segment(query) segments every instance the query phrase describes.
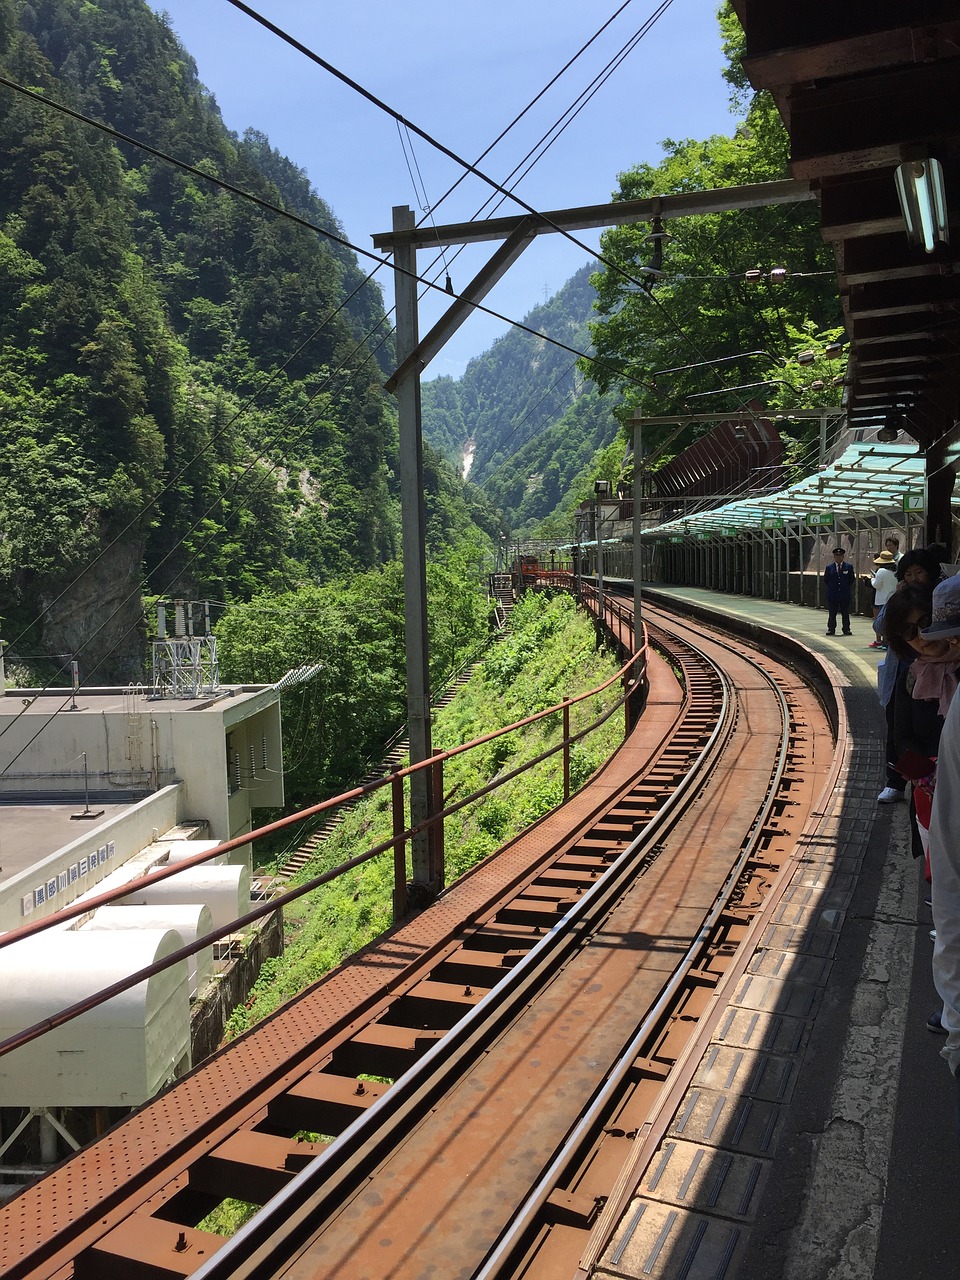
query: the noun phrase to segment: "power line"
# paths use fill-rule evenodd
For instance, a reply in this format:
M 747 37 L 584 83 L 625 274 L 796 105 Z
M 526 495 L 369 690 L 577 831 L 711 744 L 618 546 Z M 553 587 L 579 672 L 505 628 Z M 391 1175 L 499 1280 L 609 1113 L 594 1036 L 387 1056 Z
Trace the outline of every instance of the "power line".
M 125 142 L 141 149 L 148 153 L 168 162 L 198 178 L 203 178 L 228 191 L 233 194 L 249 200 L 258 205 L 262 208 L 300 224 L 300 225 L 317 233 L 336 243 L 337 243 L 351 250 L 358 255 L 374 259 L 377 263 L 377 269 L 384 264 L 376 255 L 353 245 L 343 237 L 338 236 L 324 228 L 315 225 L 307 220 L 278 207 L 267 201 L 248 192 L 246 192 L 222 179 L 214 178 L 200 170 L 196 169 L 192 166 L 188 165 L 169 156 L 159 150 L 137 140 L 129 137 L 112 128 L 68 108 L 62 104 L 54 103 L 51 99 L 35 93 L 0 76 L 0 82 L 10 88 L 35 98 L 44 105 L 50 107 L 52 106 L 79 121 L 93 126 L 121 141 Z M 329 64 L 315 55 L 297 42 L 293 40 L 273 24 L 264 19 L 247 5 L 237 3 L 236 0 L 230 0 L 237 8 L 241 9 L 256 20 L 282 38 L 293 44 L 303 52 L 326 69 L 332 74 L 343 80 L 356 90 L 393 116 L 397 120 L 398 124 L 402 123 L 404 127 L 424 138 L 432 145 L 436 147 L 452 158 L 459 164 L 464 167 L 466 171 L 471 172 L 480 177 L 502 193 L 504 199 L 508 196 L 515 199 L 520 204 L 530 212 L 537 213 L 531 207 L 510 192 L 507 192 L 501 185 L 494 182 L 485 175 L 474 165 L 470 165 L 452 152 L 445 148 L 423 131 L 412 125 L 402 117 L 377 99 L 347 77 L 344 76 Z M 551 344 L 557 346 L 575 356 L 579 359 L 585 359 L 601 368 L 606 367 L 627 381 L 638 382 L 643 381 L 632 376 L 626 370 L 607 365 L 604 361 L 600 360 L 595 356 L 591 356 L 572 347 L 526 326 L 520 323 L 500 314 L 478 304 L 470 304 L 477 310 L 478 310 L 515 327 Z M 631 276 L 616 264 L 607 262 L 601 255 L 596 254 L 585 245 L 567 232 L 551 223 L 550 225 L 554 225 L 554 229 L 558 231 L 587 252 L 596 257 L 606 265 L 628 279 L 633 280 Z M 666 10 L 672 0 L 666 0 L 659 10 L 652 18 L 648 20 L 647 30 L 660 14 Z M 414 276 L 429 288 L 441 288 L 429 280 L 425 280 L 422 276 Z M 213 505 L 208 509 L 208 513 L 216 508 L 223 500 L 231 490 L 227 490 L 225 494 L 221 495 Z M 257 464 L 255 459 L 232 487 L 234 492 L 236 489 L 236 484 Z M 600 30 L 601 31 L 627 6 L 624 3 Z M 374 272 L 357 288 L 356 293 L 369 280 Z M 599 32 L 582 48 L 586 48 L 600 34 Z M 692 345 L 692 340 L 680 329 L 679 331 Z M 579 52 L 575 57 L 568 62 L 567 67 L 579 56 Z M 159 563 L 162 565 L 173 551 Z M 368 353 L 364 362 L 372 358 Z M 236 418 L 243 409 L 241 409 L 232 421 L 236 421 Z M 345 367 L 345 365 L 341 365 L 336 372 Z M 376 327 L 378 327 L 385 321 L 380 321 Z M 488 148 L 484 155 L 488 154 L 489 150 L 493 148 Z M 192 527 L 195 530 L 199 521 Z M 554 83 L 557 77 L 549 83 Z M 224 430 L 228 430 L 230 423 Z M 405 273 L 413 276 L 414 273 Z M 315 395 L 320 393 L 318 389 Z M 500 139 L 498 138 L 492 146 Z M 528 167 L 526 172 L 530 172 Z M 530 110 L 529 107 L 524 110 Z M 366 342 L 366 336 L 363 341 Z M 157 498 L 162 495 L 158 494 Z M 562 74 L 562 70 L 558 75 Z M 372 332 L 376 332 L 376 328 Z M 609 74 L 613 73 L 608 71 Z
M 525 201 L 514 192 L 509 190 L 405 117 L 362 85 L 327 61 L 306 45 L 241 0 L 226 0 L 232 5 L 377 107 L 420 137 L 440 152 L 501 194 L 511 199 L 529 214 L 535 217 L 627 281 L 640 287 L 642 283 L 617 263 L 595 250 Z M 660 309 L 677 332 L 701 359 L 704 353 L 664 306 L 650 295 L 652 300 Z M 503 319 L 486 308 L 471 301 L 470 305 L 485 313 Z M 673 0 L 664 0 L 657 15 L 671 4 Z M 741 404 L 742 410 L 750 415 L 749 405 Z M 441 288 L 433 282 L 425 282 L 435 289 Z M 597 363 L 596 358 L 580 355 L 585 358 Z

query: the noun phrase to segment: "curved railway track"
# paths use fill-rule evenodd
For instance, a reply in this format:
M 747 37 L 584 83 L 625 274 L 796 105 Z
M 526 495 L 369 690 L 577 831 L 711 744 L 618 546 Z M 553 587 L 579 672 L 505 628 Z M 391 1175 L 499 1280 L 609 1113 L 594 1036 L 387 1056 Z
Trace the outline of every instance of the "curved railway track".
M 112 1156 L 98 1143 L 9 1205 L 8 1216 L 21 1204 L 19 1253 L 4 1260 L 8 1277 L 324 1277 L 573 1275 L 584 1253 L 596 1252 L 639 1151 L 654 1150 L 670 1089 L 705 1013 L 791 851 L 830 764 L 829 728 L 816 696 L 786 667 L 650 610 L 657 642 L 682 684 L 640 767 L 626 779 L 600 775 L 601 806 L 553 845 L 513 869 L 494 894 L 475 896 L 471 911 L 408 963 L 401 955 L 386 982 L 349 981 L 341 1005 L 324 1010 L 324 993 L 341 989 L 324 981 L 271 1022 L 273 1037 L 257 1028 L 172 1090 L 197 1112 L 191 1131 L 152 1141 L 154 1152 L 131 1152 L 136 1136 L 163 1122 L 170 1094 L 139 1112 L 123 1150 L 138 1167 L 77 1202 L 42 1234 L 37 1223 L 44 1188 L 105 1169 Z M 226 1196 L 265 1207 L 230 1242 L 196 1229 L 195 1224 Z M 289 1051 L 280 1062 L 266 1058 L 286 1017 Z M 229 1080 L 231 1062 L 243 1064 L 241 1084 Z M 364 968 L 363 953 L 339 978 Z M 214 1096 L 222 1112 L 204 1114 Z

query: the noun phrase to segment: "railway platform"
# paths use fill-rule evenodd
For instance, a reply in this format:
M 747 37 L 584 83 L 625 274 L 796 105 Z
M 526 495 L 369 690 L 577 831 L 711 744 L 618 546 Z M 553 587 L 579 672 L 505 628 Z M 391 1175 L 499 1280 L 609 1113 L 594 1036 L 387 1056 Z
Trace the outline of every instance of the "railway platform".
M 826 637 L 824 611 L 699 589 L 650 584 L 649 599 L 687 610 L 722 614 L 747 634 L 757 625 L 785 634 L 818 654 L 830 666 L 852 730 L 841 781 L 802 869 L 783 896 L 777 937 L 766 937 L 731 1005 L 737 1013 L 711 1044 L 669 1134 L 676 1146 L 712 1140 L 701 1113 L 710 1094 L 750 1066 L 755 1100 L 784 1103 L 762 1140 L 745 1133 L 730 1142 L 730 1160 L 765 1152 L 755 1191 L 732 1208 L 743 1210 L 735 1248 L 696 1207 L 683 1210 L 684 1196 L 659 1189 L 671 1179 L 668 1157 L 653 1165 L 628 1207 L 597 1272 L 612 1276 L 727 1274 L 746 1280 L 939 1280 L 960 1275 L 960 1158 L 954 1138 L 953 1086 L 939 1052 L 944 1041 L 926 1028 L 927 1017 L 938 1005 L 931 975 L 931 918 L 921 866 L 911 857 L 907 805 L 876 803 L 883 781 L 884 720 L 875 694 L 879 652 L 867 647 L 874 636 L 868 618 L 853 618 L 851 637 Z M 723 1030 L 749 1013 L 753 1034 L 735 1036 L 736 1054 L 723 1053 Z M 674 1263 L 662 1273 L 654 1254 L 671 1236 Z M 705 1269 L 727 1248 L 731 1266 L 724 1272 Z M 677 1257 L 689 1257 L 690 1270 L 677 1269 Z M 700 1199 L 716 1194 L 704 1186 Z
M 14 1280 L 156 1276 L 433 1277 L 459 1279 L 589 1280 L 929 1280 L 960 1276 L 960 1192 L 951 1082 L 925 1020 L 937 1004 L 930 975 L 930 916 L 920 869 L 911 857 L 906 805 L 882 805 L 884 722 L 874 690 L 878 656 L 867 619 L 853 619 L 853 636 L 827 638 L 823 612 L 702 590 L 651 586 L 643 594 L 665 647 L 651 656 L 651 697 L 630 738 L 590 785 L 404 922 L 11 1202 L 0 1231 L 0 1272 Z M 734 811 L 758 809 L 750 787 L 769 790 L 770 763 L 760 764 L 762 743 L 774 735 L 786 754 L 777 810 L 764 818 L 742 894 L 723 899 L 726 932 L 714 952 L 696 951 L 691 1002 L 678 1004 L 655 1048 L 625 1056 L 624 1076 L 638 1096 L 603 1113 L 600 1149 L 562 1189 L 544 1190 L 554 1230 L 540 1254 L 499 1252 L 503 1237 L 537 1209 L 541 1171 L 585 1104 L 617 1076 L 604 1036 L 620 1045 L 648 1005 L 639 989 L 645 951 L 658 993 L 717 892 L 693 883 L 710 862 L 723 880 L 743 836 Z M 657 744 L 676 741 L 682 781 L 701 752 L 695 716 L 675 673 L 689 670 L 686 693 L 702 681 L 696 666 L 683 666 L 698 644 L 730 654 L 737 674 L 729 716 L 738 744 L 709 760 L 713 799 L 698 789 L 668 858 L 659 852 L 664 763 Z M 530 974 L 525 956 L 550 973 L 556 1010 L 532 1004 L 516 1037 L 497 1031 L 478 1054 L 478 1072 L 457 1083 L 447 1117 L 407 1059 L 429 1066 L 451 1025 L 493 1007 L 483 996 L 493 970 Z M 639 824 L 651 842 L 643 875 L 613 863 L 637 895 L 574 960 L 561 988 L 554 952 L 537 949 L 557 934 L 557 901 L 591 903 L 599 862 Z M 362 1117 L 394 1097 L 417 1121 L 408 1136 L 384 1139 L 384 1161 L 419 1162 L 442 1186 L 413 1211 L 418 1178 L 389 1166 L 375 1187 Z M 315 1211 L 300 1176 L 328 1158 L 324 1178 L 363 1176 L 319 1243 L 298 1236 L 290 1259 L 282 1234 Z M 772 734 L 765 683 L 743 669 L 749 647 L 706 633 L 719 620 L 726 631 L 787 654 L 790 735 Z M 201 1218 L 224 1195 L 267 1206 L 277 1227 L 251 1221 L 250 1256 L 216 1244 Z M 813 651 L 835 690 L 838 715 L 821 680 L 822 708 L 797 675 Z M 640 776 L 637 788 L 614 828 L 610 802 Z M 555 845 L 574 856 L 528 884 Z M 392 1180 L 401 1191 L 387 1231 L 382 1196 Z M 693 898 L 674 897 L 673 870 L 693 887 Z M 680 614 L 673 638 L 657 603 Z M 438 1208 L 450 1219 L 435 1230 L 422 1215 Z M 510 1051 L 523 1068 L 504 1089 Z M 779 823 L 799 803 L 803 821 Z M 483 1131 L 479 1142 L 463 1134 L 468 1122 Z M 516 884 L 528 885 L 521 903 L 509 896 Z

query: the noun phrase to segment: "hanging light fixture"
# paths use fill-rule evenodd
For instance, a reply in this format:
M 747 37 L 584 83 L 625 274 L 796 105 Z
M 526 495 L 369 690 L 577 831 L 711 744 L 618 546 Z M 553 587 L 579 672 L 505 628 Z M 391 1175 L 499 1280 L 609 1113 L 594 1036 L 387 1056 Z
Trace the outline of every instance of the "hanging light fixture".
M 939 244 L 949 244 L 949 227 L 942 165 L 934 158 L 902 162 L 895 171 L 895 184 L 906 227 L 908 242 L 915 247 L 923 247 L 927 253 L 932 253 Z
M 903 415 L 896 411 L 891 411 L 887 416 L 884 425 L 876 431 L 876 440 L 882 443 L 892 443 L 897 441 L 899 432 L 903 425 Z

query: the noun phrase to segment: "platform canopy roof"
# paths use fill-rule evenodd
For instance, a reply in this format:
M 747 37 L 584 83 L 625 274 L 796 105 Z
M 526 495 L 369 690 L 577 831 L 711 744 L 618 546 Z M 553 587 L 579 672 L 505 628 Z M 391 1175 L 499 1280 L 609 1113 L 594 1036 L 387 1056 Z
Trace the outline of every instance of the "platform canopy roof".
M 728 535 L 771 527 L 773 522 L 819 524 L 833 523 L 822 518 L 828 514 L 841 520 L 905 510 L 905 500 L 913 499 L 921 510 L 924 486 L 924 459 L 913 443 L 908 445 L 864 442 L 849 445 L 836 460 L 823 466 L 817 473 L 777 492 L 745 498 L 644 529 L 641 536 L 649 540 L 704 534 Z

